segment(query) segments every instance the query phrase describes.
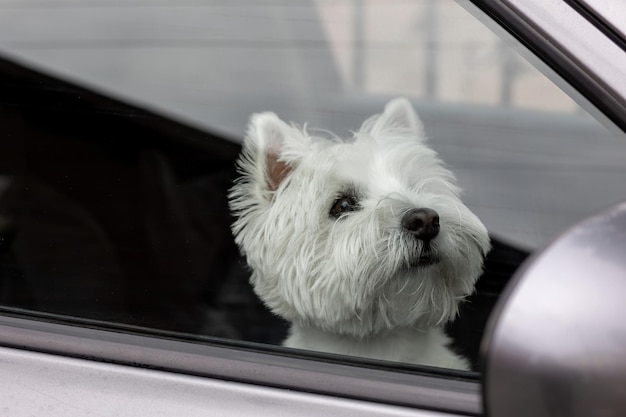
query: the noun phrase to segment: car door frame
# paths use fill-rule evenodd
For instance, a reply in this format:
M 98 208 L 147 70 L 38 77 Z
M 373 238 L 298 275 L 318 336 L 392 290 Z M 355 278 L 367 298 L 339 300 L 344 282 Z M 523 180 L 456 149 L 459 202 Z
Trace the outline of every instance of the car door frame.
M 320 398 L 331 397 L 348 401 L 342 404 L 344 416 L 366 403 L 372 406 L 387 406 L 376 410 L 392 415 L 405 412 L 428 413 L 432 410 L 460 415 L 482 415 L 479 380 L 448 372 L 372 363 L 300 354 L 270 347 L 245 347 L 240 344 L 208 339 L 200 343 L 138 334 L 141 332 L 104 330 L 96 323 L 67 325 L 26 312 L 4 310 L 0 318 L 0 364 L 11 354 L 13 362 L 26 364 L 36 356 L 52 365 L 60 358 L 71 358 L 77 365 L 58 377 L 65 381 L 90 379 L 78 378 L 94 363 L 103 364 L 102 372 L 124 372 L 137 375 L 140 380 L 145 370 L 155 372 L 156 380 L 176 374 L 231 384 L 245 396 L 244 391 L 252 386 L 269 388 L 280 395 L 284 395 L 285 404 L 295 404 L 308 395 L 312 405 Z M 488 26 L 498 26 L 523 44 L 529 50 L 526 54 L 548 73 L 558 73 L 566 82 L 550 77 L 576 97 L 595 115 L 622 130 L 626 129 L 626 87 L 623 83 L 623 70 L 626 66 L 626 53 L 603 30 L 581 14 L 568 1 L 548 0 L 476 0 L 471 3 L 460 1 L 469 11 L 483 10 L 493 21 Z M 22 380 L 17 386 L 13 377 L 3 379 L 0 398 L 11 395 L 13 406 L 26 398 L 28 384 L 36 384 L 36 380 Z M 327 413 L 329 408 L 310 407 L 311 416 Z M 116 387 L 120 396 L 129 391 L 127 387 Z M 224 403 L 224 410 L 236 410 Z M 71 401 L 71 391 L 63 401 Z M 213 395 L 208 387 L 204 394 Z M 92 377 L 105 377 L 102 373 Z

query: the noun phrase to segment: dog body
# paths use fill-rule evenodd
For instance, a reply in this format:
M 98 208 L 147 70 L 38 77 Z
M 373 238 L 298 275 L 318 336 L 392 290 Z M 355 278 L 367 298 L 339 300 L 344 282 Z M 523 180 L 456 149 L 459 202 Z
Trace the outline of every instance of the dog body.
M 339 335 L 323 331 L 314 327 L 302 328 L 294 324 L 291 329 L 291 334 L 284 343 L 285 347 L 302 348 L 309 350 L 354 356 L 373 359 L 416 364 L 439 367 L 466 370 L 470 368 L 467 360 L 451 352 L 447 347 L 450 341 L 441 327 L 434 327 L 425 331 L 407 327 L 394 329 L 363 338 L 358 338 L 346 335 Z
M 372 358 L 465 369 L 468 364 L 447 348 L 448 341 L 441 328 L 456 316 L 458 303 L 472 291 L 489 247 L 487 231 L 475 215 L 461 202 L 454 176 L 426 144 L 421 123 L 409 102 L 398 98 L 387 105 L 383 114 L 369 118 L 350 140 L 311 137 L 305 130 L 285 123 L 272 113 L 253 114 L 238 166 L 241 174 L 230 194 L 230 205 L 235 218 L 233 229 L 236 241 L 252 269 L 251 282 L 257 294 L 271 310 L 293 324 L 285 346 Z

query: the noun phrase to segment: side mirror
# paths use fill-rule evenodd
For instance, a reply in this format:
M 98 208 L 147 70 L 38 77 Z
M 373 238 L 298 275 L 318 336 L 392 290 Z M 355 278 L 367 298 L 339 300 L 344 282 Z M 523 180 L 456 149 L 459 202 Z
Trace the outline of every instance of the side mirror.
M 485 411 L 489 417 L 546 416 L 623 416 L 626 411 L 626 202 L 572 228 L 543 251 L 529 260 L 519 272 L 501 299 L 491 319 L 482 347 Z

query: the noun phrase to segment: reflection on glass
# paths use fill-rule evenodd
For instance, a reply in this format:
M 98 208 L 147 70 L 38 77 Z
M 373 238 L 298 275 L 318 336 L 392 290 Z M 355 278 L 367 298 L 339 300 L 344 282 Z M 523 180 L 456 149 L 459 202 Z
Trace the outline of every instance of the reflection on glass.
M 186 4 L 147 1 L 134 6 L 80 7 L 54 0 L 54 4 L 17 5 L 2 9 L 2 52 L 77 83 L 69 84 L 6 60 L 0 60 L 0 305 L 231 339 L 279 344 L 287 337 L 287 324 L 264 307 L 249 285 L 250 272 L 233 239 L 227 194 L 236 176 L 235 163 L 245 131 L 248 115 L 270 109 L 284 120 L 324 127 L 346 138 L 370 115 L 380 113 L 391 96 L 407 96 L 423 121 L 427 142 L 454 171 L 463 192 L 462 201 L 488 228 L 492 247 L 470 302 L 461 303 L 459 318 L 445 328 L 456 351 L 474 364 L 485 321 L 502 287 L 529 252 L 543 245 L 563 228 L 626 195 L 626 141 L 616 140 L 543 76 L 453 1 L 304 0 L 289 2 L 218 2 Z M 155 114 L 93 92 L 98 91 L 155 109 Z M 355 207 L 358 185 L 336 209 Z
M 482 271 L 483 259 L 490 247 L 488 232 L 482 223 L 460 200 L 454 176 L 426 143 L 421 122 L 407 98 L 399 98 L 387 103 L 383 113 L 370 119 L 349 140 L 315 138 L 299 127 L 289 125 L 271 113 L 255 114 L 251 120 L 239 165 L 241 174 L 229 198 L 236 221 L 233 226 L 236 241 L 253 271 L 251 281 L 257 294 L 273 312 L 291 322 L 290 335 L 283 345 L 295 348 L 441 367 L 468 370 L 470 363 L 447 348 L 450 343 L 444 332 L 444 326 L 456 317 L 459 302 L 473 291 L 475 281 Z

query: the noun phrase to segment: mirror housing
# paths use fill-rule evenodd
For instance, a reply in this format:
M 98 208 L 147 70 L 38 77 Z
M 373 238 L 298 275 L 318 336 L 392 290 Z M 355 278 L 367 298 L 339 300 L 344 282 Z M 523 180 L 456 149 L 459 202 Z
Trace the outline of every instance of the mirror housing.
M 486 414 L 491 417 L 544 416 L 623 416 L 626 409 L 626 202 L 575 226 L 537 255 L 533 256 L 518 272 L 501 298 L 491 318 L 482 346 L 483 395 Z

